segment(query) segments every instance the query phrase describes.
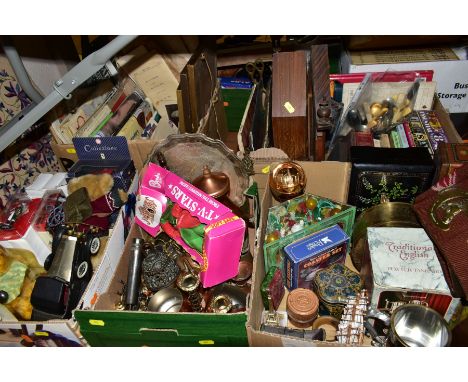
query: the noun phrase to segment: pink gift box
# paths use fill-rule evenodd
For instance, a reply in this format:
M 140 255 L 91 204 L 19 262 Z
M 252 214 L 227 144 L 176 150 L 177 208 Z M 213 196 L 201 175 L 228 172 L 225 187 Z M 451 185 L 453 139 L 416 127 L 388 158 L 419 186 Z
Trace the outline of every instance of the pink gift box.
M 154 237 L 160 232 L 159 221 L 165 210 L 168 198 L 182 208 L 188 211 L 202 223 L 206 224 L 203 245 L 203 254 L 187 245 L 182 238 L 175 238 L 176 242 L 182 246 L 201 266 L 200 280 L 204 288 L 211 287 L 237 276 L 239 260 L 245 232 L 245 221 L 232 213 L 230 209 L 178 176 L 151 162 L 143 171 L 137 198 L 135 222 Z

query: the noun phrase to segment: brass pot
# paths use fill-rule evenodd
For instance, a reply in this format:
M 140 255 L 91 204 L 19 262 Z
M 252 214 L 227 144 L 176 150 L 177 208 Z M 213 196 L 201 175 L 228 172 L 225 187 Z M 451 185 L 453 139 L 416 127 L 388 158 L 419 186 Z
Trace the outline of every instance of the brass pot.
M 361 269 L 361 260 L 365 250 L 367 229 L 369 227 L 408 227 L 419 228 L 420 226 L 411 204 L 402 202 L 390 202 L 383 196 L 381 203 L 370 208 L 361 213 L 359 217 L 356 219 L 353 231 L 352 240 L 351 260 L 358 271 Z

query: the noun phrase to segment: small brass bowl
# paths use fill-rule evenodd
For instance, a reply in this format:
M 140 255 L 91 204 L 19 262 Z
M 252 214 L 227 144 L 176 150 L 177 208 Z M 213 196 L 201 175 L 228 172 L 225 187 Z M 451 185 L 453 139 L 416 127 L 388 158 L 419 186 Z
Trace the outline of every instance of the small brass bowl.
M 151 297 L 148 304 L 148 310 L 155 312 L 179 312 L 181 308 L 183 301 L 183 297 L 181 292 L 177 289 L 172 287 L 168 287 L 160 290 Z
M 275 199 L 281 202 L 288 200 L 303 194 L 306 184 L 306 177 L 303 168 L 298 164 L 292 161 L 287 161 L 277 165 L 270 171 L 269 180 L 269 186 L 272 194 Z

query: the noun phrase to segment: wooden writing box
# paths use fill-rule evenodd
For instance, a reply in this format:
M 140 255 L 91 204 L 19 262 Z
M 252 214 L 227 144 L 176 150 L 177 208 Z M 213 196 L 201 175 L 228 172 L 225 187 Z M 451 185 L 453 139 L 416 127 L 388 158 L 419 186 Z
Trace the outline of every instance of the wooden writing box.
M 281 149 L 286 152 L 291 159 L 308 159 L 308 140 L 307 103 L 306 86 L 307 78 L 306 55 L 306 51 L 296 51 L 294 52 L 283 52 L 274 54 L 273 58 L 272 101 L 272 122 L 274 146 Z

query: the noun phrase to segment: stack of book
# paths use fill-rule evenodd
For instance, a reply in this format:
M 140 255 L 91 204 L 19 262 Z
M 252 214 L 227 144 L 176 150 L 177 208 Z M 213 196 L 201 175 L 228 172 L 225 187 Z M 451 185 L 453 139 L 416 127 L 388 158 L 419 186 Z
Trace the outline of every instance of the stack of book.
M 448 142 L 448 138 L 438 117 L 436 111 L 413 111 L 403 122 L 399 124 L 388 134 L 382 134 L 380 141 L 380 147 L 387 147 L 404 148 L 411 147 L 424 147 L 428 149 L 429 153 L 433 156 L 440 142 Z
M 155 125 L 149 123 L 156 113 L 151 102 L 131 79 L 126 78 L 120 84 L 105 92 L 100 91 L 98 96 L 94 97 L 65 117 L 52 123 L 50 130 L 57 143 L 64 144 L 71 144 L 74 137 L 90 137 L 123 136 L 130 140 L 139 137 L 149 136 L 147 129 L 154 129 Z

